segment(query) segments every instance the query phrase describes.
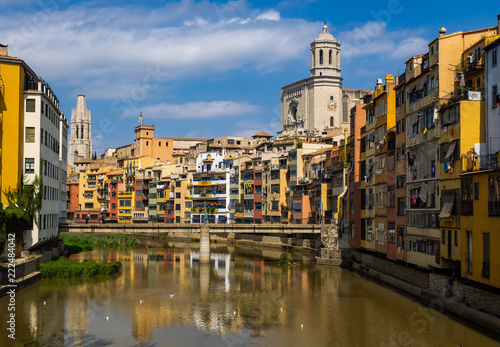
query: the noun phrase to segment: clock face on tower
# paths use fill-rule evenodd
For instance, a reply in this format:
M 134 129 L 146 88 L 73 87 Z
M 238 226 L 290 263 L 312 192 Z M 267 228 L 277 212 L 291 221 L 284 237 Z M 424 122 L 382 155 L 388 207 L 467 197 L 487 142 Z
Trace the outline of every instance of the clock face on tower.
M 337 107 L 337 105 L 335 101 L 329 101 L 328 105 L 328 109 L 331 111 L 335 111 Z

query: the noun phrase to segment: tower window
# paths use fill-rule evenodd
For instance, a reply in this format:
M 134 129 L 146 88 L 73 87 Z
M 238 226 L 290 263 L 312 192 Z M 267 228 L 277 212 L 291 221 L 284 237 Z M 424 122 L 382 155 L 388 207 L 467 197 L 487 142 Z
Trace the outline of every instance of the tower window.
M 334 125 L 334 118 L 332 115 L 330 118 L 330 127 L 333 127 Z
M 161 141 L 159 141 L 159 146 L 161 146 Z
M 332 63 L 332 50 L 329 50 L 329 65 L 333 64 Z
M 330 96 L 330 101 L 333 101 L 334 99 L 334 97 L 332 96 Z
M 148 146 L 148 141 L 146 141 L 146 146 Z
M 320 63 L 322 66 L 323 62 L 323 50 L 320 50 Z

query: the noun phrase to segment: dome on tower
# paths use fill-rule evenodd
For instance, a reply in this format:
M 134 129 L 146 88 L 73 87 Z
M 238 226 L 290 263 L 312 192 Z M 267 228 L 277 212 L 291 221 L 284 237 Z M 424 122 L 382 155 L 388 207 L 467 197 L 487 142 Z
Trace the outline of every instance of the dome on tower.
M 328 27 L 325 21 L 325 24 L 323 28 L 323 32 L 319 35 L 317 37 L 315 41 L 320 41 L 325 42 L 323 41 L 332 42 L 336 42 L 336 41 L 333 35 L 328 32 Z

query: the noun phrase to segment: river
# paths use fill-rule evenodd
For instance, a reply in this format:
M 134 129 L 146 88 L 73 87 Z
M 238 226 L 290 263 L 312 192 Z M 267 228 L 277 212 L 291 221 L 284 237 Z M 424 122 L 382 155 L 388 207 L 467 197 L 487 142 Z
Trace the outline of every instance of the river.
M 119 260 L 123 266 L 119 274 L 88 279 L 42 280 L 18 292 L 16 296 L 16 341 L 9 339 L 7 330 L 0 332 L 0 345 L 5 346 L 225 346 L 455 346 L 500 346 L 500 335 L 494 335 L 468 322 L 420 305 L 417 300 L 346 269 L 314 265 L 311 253 L 291 253 L 298 263 L 296 267 L 282 267 L 277 263 L 282 251 L 274 249 L 256 250 L 249 246 L 211 245 L 212 264 L 200 264 L 198 260 L 198 244 L 186 242 L 148 242 L 133 250 L 96 250 L 79 254 L 73 258 L 115 261 Z M 8 296 L 0 299 L 0 316 L 3 323 L 8 320 Z

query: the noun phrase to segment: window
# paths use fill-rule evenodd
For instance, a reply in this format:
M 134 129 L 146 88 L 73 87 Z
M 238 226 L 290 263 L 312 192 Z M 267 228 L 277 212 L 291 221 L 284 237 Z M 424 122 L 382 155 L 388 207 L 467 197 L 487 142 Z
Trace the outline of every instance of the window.
M 25 173 L 34 173 L 35 171 L 34 158 L 25 158 Z
M 181 194 L 182 193 L 178 192 L 176 194 L 176 199 L 180 199 L 181 198 Z
M 395 224 L 396 223 L 390 222 L 388 224 L 388 243 L 395 244 L 396 242 Z
M 35 128 L 33 127 L 26 127 L 25 132 L 25 142 L 30 143 L 34 143 L 35 141 Z
M 131 200 L 120 200 L 119 202 L 119 206 L 122 207 L 131 207 Z
M 490 276 L 490 234 L 488 233 L 483 233 L 483 258 L 482 277 L 489 278 Z
M 262 175 L 260 172 L 255 174 L 255 179 L 257 180 L 262 179 Z
M 148 146 L 148 141 L 146 141 L 146 146 Z
M 397 230 L 397 247 L 400 248 L 404 249 L 405 247 L 405 228 L 403 227 L 398 227 Z
M 319 62 L 322 66 L 323 62 L 323 50 L 320 50 L 320 62 Z
M 332 62 L 332 50 L 329 50 L 329 63 L 331 66 Z
M 26 99 L 26 112 L 35 112 L 35 107 L 36 103 L 35 99 Z
M 93 209 L 94 205 L 93 207 L 93 203 L 85 203 L 85 209 Z
M 466 270 L 468 274 L 472 274 L 472 233 L 471 231 L 467 231 L 466 233 L 467 239 L 466 258 Z
M 330 118 L 330 127 L 334 127 L 334 118 L 332 115 Z
M 262 203 L 260 202 L 255 202 L 255 210 L 262 210 Z
M 495 50 L 492 50 L 492 67 L 495 67 L 497 64 L 497 49 L 493 49 Z
M 396 125 L 396 132 L 397 134 L 401 133 L 401 121 L 398 121 Z
M 454 245 L 457 246 L 458 246 L 458 232 L 456 229 L 454 232 Z
M 181 204 L 176 204 L 175 206 L 175 210 L 176 212 L 180 212 L 181 208 Z
M 176 186 L 177 188 L 181 187 L 181 182 L 179 181 L 176 182 Z
M 115 208 L 117 207 L 115 203 L 113 203 L 111 208 L 113 209 L 117 209 Z
M 488 212 L 489 216 L 500 216 L 500 175 L 495 175 L 493 176 L 489 176 L 488 187 L 489 187 L 488 196 Z
M 159 147 L 161 147 L 161 141 L 159 141 Z
M 480 183 L 476 182 L 474 184 L 474 200 L 479 200 L 479 184 Z
M 445 245 L 446 243 L 446 232 L 443 228 L 442 232 L 441 241 L 442 239 L 442 244 Z
M 255 188 L 255 193 L 260 194 L 262 193 L 262 187 L 260 185 L 256 185 Z
M 496 108 L 497 107 L 497 103 L 498 85 L 496 84 L 494 85 L 492 85 L 492 108 Z

